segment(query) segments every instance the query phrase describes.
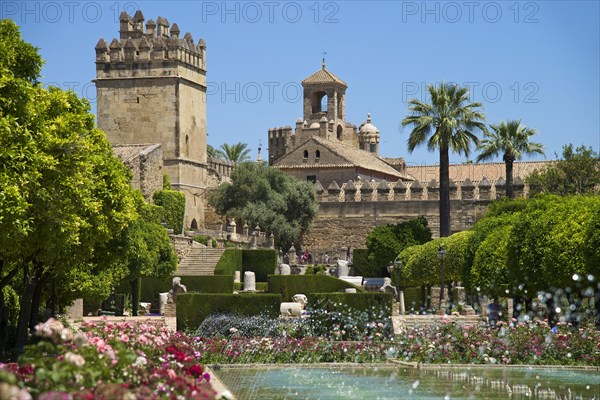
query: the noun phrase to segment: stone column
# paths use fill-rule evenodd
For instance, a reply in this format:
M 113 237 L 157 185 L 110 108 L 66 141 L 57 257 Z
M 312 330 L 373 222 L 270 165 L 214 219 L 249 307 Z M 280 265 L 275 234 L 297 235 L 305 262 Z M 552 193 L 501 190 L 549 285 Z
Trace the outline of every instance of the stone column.
M 250 271 L 246 271 L 244 274 L 244 291 L 256 291 L 256 288 L 255 273 Z

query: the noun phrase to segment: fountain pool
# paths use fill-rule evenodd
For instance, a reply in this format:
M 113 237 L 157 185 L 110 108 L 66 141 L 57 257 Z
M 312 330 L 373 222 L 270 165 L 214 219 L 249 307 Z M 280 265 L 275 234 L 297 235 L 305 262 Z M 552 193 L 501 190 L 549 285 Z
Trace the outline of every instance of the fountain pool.
M 401 399 L 568 399 L 600 399 L 600 371 L 515 367 L 491 368 L 467 367 L 460 369 L 452 368 L 426 369 L 418 370 L 404 366 L 384 364 L 380 365 L 343 366 L 331 365 L 240 367 L 222 367 L 215 371 L 220 379 L 239 400 L 258 399 Z

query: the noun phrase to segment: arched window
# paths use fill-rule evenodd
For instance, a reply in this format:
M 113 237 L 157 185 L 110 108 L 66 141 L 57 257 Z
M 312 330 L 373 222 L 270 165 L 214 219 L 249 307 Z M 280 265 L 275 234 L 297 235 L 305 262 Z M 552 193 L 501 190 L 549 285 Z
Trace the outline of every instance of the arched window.
M 312 113 L 315 114 L 328 111 L 327 110 L 327 94 L 324 92 L 316 92 L 310 97 L 312 97 L 311 101 L 312 105 Z
M 342 135 L 343 129 L 341 125 L 338 125 L 337 130 L 337 138 L 338 140 L 342 140 Z
M 196 230 L 198 229 L 198 225 L 196 219 L 193 219 L 191 223 L 191 228 L 192 230 Z
M 315 156 L 316 158 L 320 158 L 320 150 L 317 149 L 315 152 Z
M 308 150 L 304 150 L 303 154 L 304 156 L 304 158 L 308 158 Z

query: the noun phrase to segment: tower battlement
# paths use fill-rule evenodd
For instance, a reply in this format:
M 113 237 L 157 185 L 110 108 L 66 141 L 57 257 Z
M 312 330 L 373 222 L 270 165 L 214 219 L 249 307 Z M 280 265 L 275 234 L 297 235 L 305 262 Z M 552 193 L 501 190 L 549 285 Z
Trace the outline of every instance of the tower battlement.
M 183 192 L 186 196 L 185 225 L 198 227 L 204 224 L 203 195 L 207 180 L 206 125 L 206 44 L 201 38 L 197 43 L 189 32 L 182 36 L 176 23 L 171 25 L 167 19 L 159 16 L 156 21 L 146 20 L 139 9 L 132 17 L 125 12 L 120 15 L 119 36 L 109 43 L 100 38 L 95 48 L 97 103 L 97 122 L 112 144 L 161 143 L 163 159 L 163 171 L 169 175 L 172 188 Z
M 174 68 L 178 66 L 185 66 L 195 72 L 206 72 L 206 42 L 201 37 L 196 44 L 192 36 L 188 31 L 181 37 L 181 31 L 176 23 L 170 24 L 167 19 L 159 16 L 156 21 L 150 19 L 144 24 L 145 19 L 142 11 L 138 10 L 132 17 L 123 11 L 120 16 L 120 24 L 119 39 L 113 38 L 109 45 L 102 37 L 95 47 L 96 54 L 97 78 L 103 78 L 114 77 L 114 71 L 118 71 L 119 77 L 128 72 L 133 76 L 152 76 L 152 69 L 161 69 L 159 75 L 166 75 L 161 71 Z

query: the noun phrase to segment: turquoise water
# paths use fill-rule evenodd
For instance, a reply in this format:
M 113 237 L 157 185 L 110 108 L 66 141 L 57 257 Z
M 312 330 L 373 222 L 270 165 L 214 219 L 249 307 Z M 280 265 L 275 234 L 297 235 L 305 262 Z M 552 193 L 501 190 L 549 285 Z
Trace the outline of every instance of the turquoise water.
M 486 369 L 444 370 L 427 370 L 419 371 L 404 367 L 376 366 L 348 367 L 284 367 L 279 366 L 255 368 L 223 368 L 214 372 L 239 400 L 258 399 L 345 399 L 494 399 L 600 399 L 600 373 L 596 371 L 576 371 L 520 368 L 515 367 Z

